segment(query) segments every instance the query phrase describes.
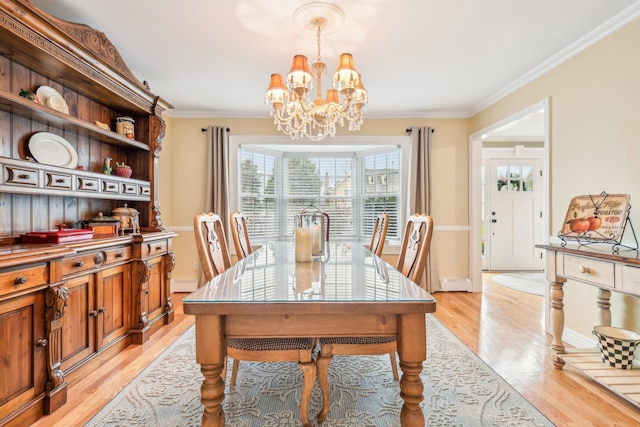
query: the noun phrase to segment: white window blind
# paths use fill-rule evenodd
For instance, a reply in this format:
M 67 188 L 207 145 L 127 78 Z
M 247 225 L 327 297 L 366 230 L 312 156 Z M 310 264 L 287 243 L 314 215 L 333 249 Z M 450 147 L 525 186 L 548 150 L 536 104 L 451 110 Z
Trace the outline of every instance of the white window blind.
M 373 152 L 323 153 L 273 153 L 261 152 L 251 145 L 239 147 L 239 208 L 247 218 L 247 227 L 253 243 L 280 239 L 293 235 L 293 218 L 305 208 L 312 205 L 330 216 L 330 240 L 352 240 L 357 237 L 365 240 L 371 237 L 376 216 L 381 212 L 388 212 L 390 219 L 387 239 L 398 239 L 398 222 L 400 202 L 400 148 L 388 146 L 384 149 Z
M 247 227 L 252 240 L 259 241 L 276 240 L 280 237 L 279 228 L 280 209 L 278 183 L 278 160 L 276 156 L 253 151 L 241 150 L 239 154 L 240 187 L 239 207 L 247 222 Z
M 363 191 L 361 236 L 371 236 L 377 215 L 385 211 L 389 216 L 389 225 L 387 233 L 388 238 L 398 238 L 398 227 L 400 192 L 400 150 L 392 150 L 362 156 L 362 175 Z

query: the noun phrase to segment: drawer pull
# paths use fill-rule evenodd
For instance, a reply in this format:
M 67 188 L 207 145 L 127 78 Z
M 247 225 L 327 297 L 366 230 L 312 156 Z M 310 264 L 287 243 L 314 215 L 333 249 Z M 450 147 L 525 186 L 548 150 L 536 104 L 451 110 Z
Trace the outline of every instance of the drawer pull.
M 587 274 L 589 273 L 589 268 L 581 265 L 578 269 L 580 273 Z
M 92 182 L 89 182 L 85 183 L 85 186 L 88 187 L 93 187 L 94 185 L 94 183 Z
M 15 286 L 26 284 L 28 280 L 26 276 L 19 276 L 15 278 L 14 283 Z
M 57 183 L 64 183 L 65 181 L 64 179 L 60 178 L 59 178 L 54 181 Z
M 19 179 L 28 179 L 29 177 L 29 175 L 25 174 L 20 174 L 16 177 Z
M 122 258 L 124 255 L 125 254 L 121 252 L 117 252 L 119 253 L 116 253 L 115 257 L 118 258 Z
M 80 268 L 84 266 L 84 262 L 82 261 L 76 261 L 74 264 L 74 265 L 76 268 Z
M 94 263 L 97 265 L 99 265 L 103 263 L 104 261 L 104 256 L 102 252 L 98 252 L 94 257 Z
M 44 338 L 37 341 L 36 344 L 39 347 L 46 347 L 48 344 L 48 340 Z
M 98 313 L 98 311 L 96 310 L 92 310 L 89 312 L 89 316 L 92 317 L 97 317 Z
M 155 247 L 155 250 L 162 250 L 162 246 L 160 245 L 159 245 Z

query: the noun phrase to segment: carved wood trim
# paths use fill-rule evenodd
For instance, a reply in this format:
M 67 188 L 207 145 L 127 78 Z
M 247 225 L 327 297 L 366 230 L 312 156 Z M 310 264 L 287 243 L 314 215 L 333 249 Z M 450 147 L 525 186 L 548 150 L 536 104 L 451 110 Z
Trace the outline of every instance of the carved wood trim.
M 48 341 L 45 345 L 47 346 L 47 370 L 48 378 L 45 386 L 46 390 L 50 391 L 55 389 L 64 383 L 64 375 L 61 369 L 62 351 L 62 339 L 61 335 L 62 329 L 61 320 L 67 309 L 69 301 L 69 289 L 65 286 L 59 286 L 57 287 L 48 287 L 45 292 L 45 331 Z

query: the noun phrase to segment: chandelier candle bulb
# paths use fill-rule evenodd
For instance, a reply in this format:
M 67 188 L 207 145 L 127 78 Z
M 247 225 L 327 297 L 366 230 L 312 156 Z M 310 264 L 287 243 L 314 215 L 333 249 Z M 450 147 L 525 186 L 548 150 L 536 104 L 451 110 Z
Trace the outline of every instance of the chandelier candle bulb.
M 296 229 L 295 240 L 295 258 L 296 262 L 310 262 L 312 257 L 312 232 L 310 228 L 300 227 Z

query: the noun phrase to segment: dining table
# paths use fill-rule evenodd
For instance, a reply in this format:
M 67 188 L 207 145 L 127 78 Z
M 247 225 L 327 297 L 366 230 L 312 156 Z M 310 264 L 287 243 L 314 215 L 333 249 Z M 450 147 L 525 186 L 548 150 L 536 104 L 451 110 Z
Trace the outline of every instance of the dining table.
M 396 336 L 399 363 L 402 373 L 399 384 L 403 404 L 399 415 L 401 427 L 424 427 L 425 421 L 421 405 L 424 387 L 420 374 L 427 354 L 426 313 L 436 312 L 436 302 L 433 296 L 366 248 L 362 242 L 338 241 L 327 242 L 324 255 L 311 258 L 310 262 L 295 262 L 295 244 L 291 241 L 274 241 L 265 244 L 183 299 L 185 313 L 195 316 L 196 340 L 196 360 L 204 377 L 201 388 L 201 402 L 203 406 L 202 426 L 224 427 L 225 417 L 223 407 L 225 383 L 221 375 L 225 366 L 226 354 L 226 338 L 332 337 L 347 336 Z

